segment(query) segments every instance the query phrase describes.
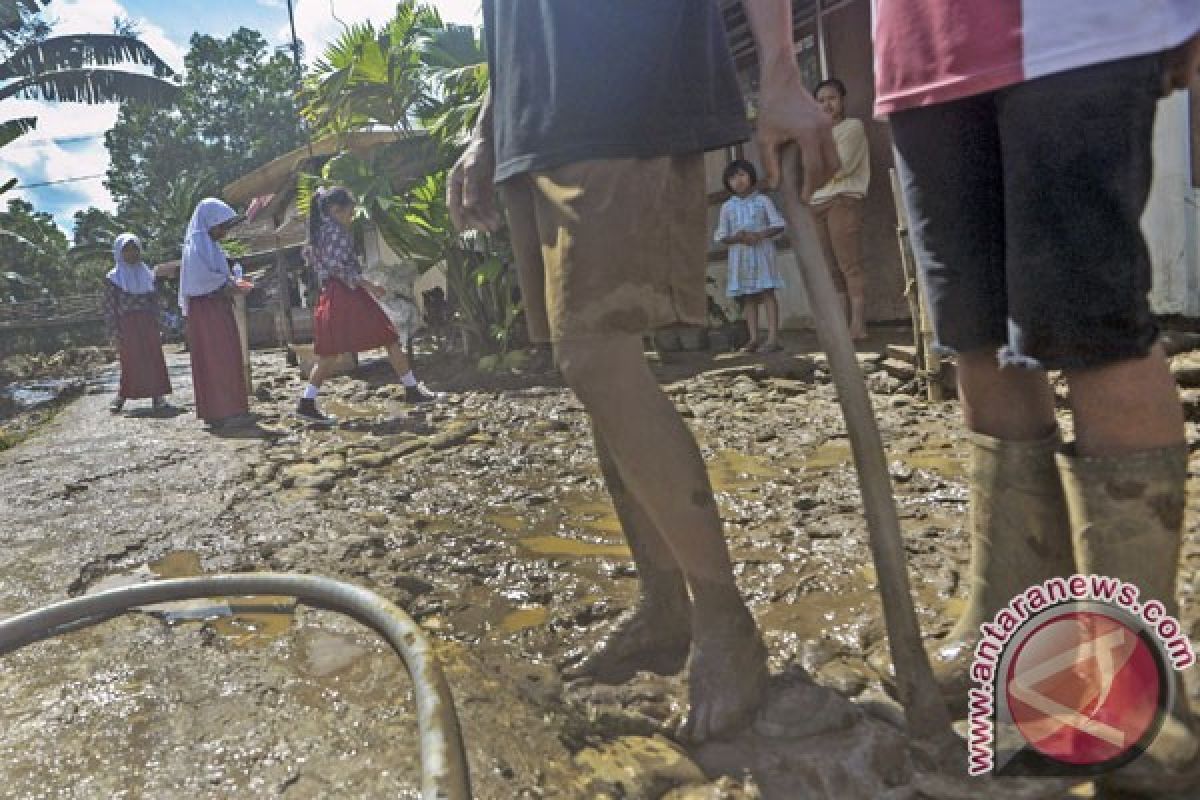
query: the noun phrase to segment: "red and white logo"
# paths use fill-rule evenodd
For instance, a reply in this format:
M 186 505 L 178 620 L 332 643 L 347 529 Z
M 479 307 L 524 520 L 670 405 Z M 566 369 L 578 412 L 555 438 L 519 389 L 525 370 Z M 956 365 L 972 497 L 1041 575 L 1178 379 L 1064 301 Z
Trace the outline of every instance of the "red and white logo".
M 1148 638 L 1111 610 L 1061 610 L 1038 622 L 1013 650 L 1002 683 L 1008 714 L 1023 739 L 1039 754 L 1060 764 L 1087 767 L 1115 766 L 1147 743 L 1161 723 L 1167 693 L 1161 656 Z

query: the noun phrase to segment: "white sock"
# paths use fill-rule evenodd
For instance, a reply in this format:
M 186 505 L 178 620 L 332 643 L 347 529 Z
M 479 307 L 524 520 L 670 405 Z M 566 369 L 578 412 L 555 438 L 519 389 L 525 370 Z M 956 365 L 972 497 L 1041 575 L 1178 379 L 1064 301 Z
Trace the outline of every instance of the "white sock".
M 302 395 L 303 399 L 314 400 L 318 397 L 319 388 L 310 383 L 307 383 L 304 388 Z
M 408 387 L 417 386 L 417 381 L 412 370 L 401 376 L 401 381 L 404 386 Z

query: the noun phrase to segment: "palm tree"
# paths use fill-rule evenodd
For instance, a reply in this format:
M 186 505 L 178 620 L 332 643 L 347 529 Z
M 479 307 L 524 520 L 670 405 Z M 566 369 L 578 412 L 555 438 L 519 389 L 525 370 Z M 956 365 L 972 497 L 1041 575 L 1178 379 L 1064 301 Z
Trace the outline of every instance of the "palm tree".
M 433 31 L 422 40 L 420 56 L 430 90 L 427 100 L 419 111 L 421 122 L 436 140 L 453 151 L 450 155 L 455 159 L 473 129 L 482 105 L 482 99 L 488 87 L 488 65 L 483 43 L 471 26 L 450 25 Z
M 129 101 L 159 103 L 170 101 L 178 90 L 173 71 L 154 51 L 133 36 L 114 34 L 88 34 L 48 37 L 49 27 L 37 16 L 51 0 L 4 0 L 0 5 L 0 149 L 36 127 L 36 117 L 3 118 L 4 101 L 20 98 L 72 103 L 95 104 Z M 12 188 L 19 182 L 14 177 L 0 184 L 0 195 Z M 9 232 L 0 230 L 0 237 L 23 242 Z M 149 73 L 122 69 L 129 66 L 149 68 Z
M 406 0 L 397 4 L 396 15 L 379 31 L 370 23 L 348 26 L 317 62 L 312 73 L 305 81 L 300 93 L 303 114 L 317 134 L 339 133 L 383 126 L 397 131 L 412 129 L 418 110 L 428 102 L 429 96 L 424 66 L 421 61 L 421 42 L 433 31 L 442 28 L 440 16 L 430 7 Z
M 179 89 L 171 79 L 176 74 L 154 51 L 133 36 L 113 34 L 86 34 L 50 37 L 29 33 L 38 29 L 36 16 L 51 0 L 10 0 L 0 5 L 0 103 L 17 98 L 90 104 L 130 101 L 156 103 L 168 102 Z M 23 117 L 0 120 L 0 148 L 33 129 L 37 118 Z M 149 74 L 121 69 L 129 66 L 150 67 Z M 15 182 L 9 181 L 0 190 L 10 189 Z
M 306 214 L 316 186 L 333 182 L 351 188 L 358 197 L 361 216 L 371 222 L 394 251 L 412 260 L 421 271 L 443 263 L 449 290 L 460 315 L 460 324 L 475 351 L 497 363 L 509 350 L 521 307 L 513 302 L 514 276 L 505 266 L 507 247 L 504 237 L 463 236 L 453 231 L 445 201 L 446 173 L 461 151 L 478 114 L 487 83 L 486 54 L 472 27 L 443 25 L 437 12 L 412 0 L 402 0 L 393 19 L 378 32 L 371 24 L 348 27 L 320 60 L 301 93 L 304 114 L 317 132 L 331 134 L 382 127 L 398 131 L 422 130 L 431 137 L 437 166 L 427 176 L 406 186 L 393 185 L 388 166 L 395 153 L 386 147 L 361 156 L 346 151 L 326 162 L 319 175 L 300 176 L 296 205 Z M 410 141 L 393 145 L 396 149 L 411 147 Z

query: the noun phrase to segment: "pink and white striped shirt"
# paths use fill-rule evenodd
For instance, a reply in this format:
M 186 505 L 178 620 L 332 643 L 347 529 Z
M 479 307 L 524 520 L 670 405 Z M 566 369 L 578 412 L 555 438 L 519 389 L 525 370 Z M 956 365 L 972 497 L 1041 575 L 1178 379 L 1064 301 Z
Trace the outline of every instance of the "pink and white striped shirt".
M 880 116 L 911 108 L 947 102 L 1064 71 L 1173 48 L 1200 31 L 1200 0 L 872 0 L 876 87 L 875 113 Z

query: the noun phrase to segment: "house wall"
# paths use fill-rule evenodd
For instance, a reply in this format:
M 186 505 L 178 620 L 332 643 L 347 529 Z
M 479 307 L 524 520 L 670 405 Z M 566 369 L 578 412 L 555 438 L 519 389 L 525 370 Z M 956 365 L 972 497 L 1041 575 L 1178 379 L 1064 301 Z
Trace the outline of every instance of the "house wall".
M 863 245 L 867 290 L 867 314 L 870 321 L 907 320 L 909 310 L 903 295 L 903 275 L 896 234 L 896 216 L 888 173 L 893 164 L 888 123 L 873 119 L 874 86 L 869 0 L 847 0 L 841 3 L 827 3 L 823 25 L 829 74 L 847 85 L 846 114 L 864 121 L 869 141 L 872 179 L 865 201 Z M 802 287 L 799 268 L 792 250 L 780 248 L 779 264 L 788 288 L 778 293 L 783 328 L 811 327 L 810 307 Z M 761 159 L 753 141 L 742 146 L 708 154 L 708 190 L 710 194 L 709 233 L 715 228 L 720 205 L 724 198 L 720 175 L 725 165 L 735 158 L 746 158 L 760 167 Z M 723 295 L 727 271 L 724 249 L 713 245 L 708 271 L 710 294 L 730 313 L 734 305 Z M 797 31 L 797 43 L 816 35 L 816 23 Z M 815 48 L 811 47 L 799 53 L 801 61 L 817 59 Z M 746 75 L 744 84 L 752 86 L 755 77 Z M 811 63 L 807 73 L 815 73 Z
M 1160 101 L 1156 120 L 1153 147 L 1155 172 L 1147 207 L 1142 219 L 1142 227 L 1149 247 L 1154 273 L 1154 286 L 1150 297 L 1152 309 L 1159 314 L 1178 314 L 1190 317 L 1200 316 L 1200 194 L 1193 184 L 1193 143 L 1192 116 L 1188 93 L 1177 92 Z

